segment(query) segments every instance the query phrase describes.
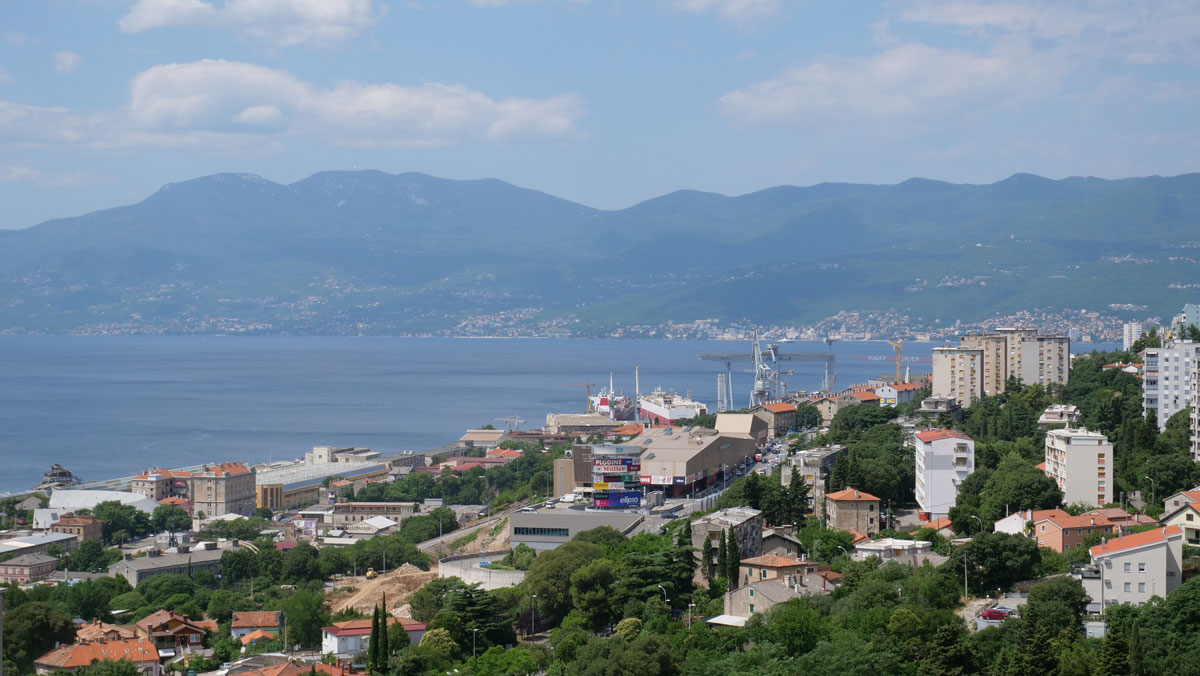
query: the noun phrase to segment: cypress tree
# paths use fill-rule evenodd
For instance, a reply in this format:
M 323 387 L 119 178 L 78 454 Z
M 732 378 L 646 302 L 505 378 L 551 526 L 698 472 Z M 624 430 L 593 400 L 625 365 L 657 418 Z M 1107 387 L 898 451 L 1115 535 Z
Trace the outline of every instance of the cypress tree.
M 719 577 L 726 577 L 728 569 L 728 538 L 725 530 L 722 530 L 719 539 L 717 565 L 717 572 Z
M 1125 676 L 1130 673 L 1129 656 L 1129 649 L 1124 632 L 1124 628 L 1118 623 L 1112 623 L 1108 628 L 1099 656 L 1097 672 L 1100 676 Z
M 368 672 L 373 673 L 377 672 L 379 664 L 378 657 L 378 651 L 380 643 L 379 636 L 380 613 L 377 605 L 373 610 L 371 632 L 368 647 L 368 657 L 367 664 Z
M 706 580 L 711 584 L 715 571 L 713 557 L 714 553 L 711 539 L 705 537 L 702 549 L 702 570 Z
M 740 586 L 738 582 L 740 563 L 740 553 L 735 533 L 729 532 L 728 559 L 728 567 L 727 576 L 731 582 L 731 589 Z
M 381 671 L 386 672 L 391 653 L 390 649 L 389 624 L 390 615 L 386 600 L 386 594 L 383 594 L 380 609 L 380 646 L 377 657 Z

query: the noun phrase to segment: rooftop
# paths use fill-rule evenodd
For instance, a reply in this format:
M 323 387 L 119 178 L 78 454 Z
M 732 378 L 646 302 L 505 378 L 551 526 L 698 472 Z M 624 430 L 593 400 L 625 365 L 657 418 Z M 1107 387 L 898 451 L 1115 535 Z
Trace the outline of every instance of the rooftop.
M 741 564 L 745 565 L 772 568 L 792 567 L 801 565 L 801 561 L 794 558 L 775 555 L 764 555 L 742 560 Z
M 159 656 L 155 645 L 147 640 L 139 638 L 113 641 L 87 641 L 82 643 L 62 645 L 34 661 L 37 665 L 58 669 L 73 669 L 90 665 L 92 661 L 117 661 L 127 659 L 136 664 L 148 662 L 157 662 Z
M 793 412 L 797 410 L 795 405 L 781 402 L 779 403 L 769 403 L 762 406 L 763 409 L 776 413 L 784 413 Z
M 338 462 L 340 463 L 296 464 L 258 472 L 256 481 L 258 485 L 281 484 L 287 487 L 296 488 L 320 483 L 327 477 L 353 478 L 368 474 L 387 471 L 388 465 L 381 463 Z
M 832 493 L 828 493 L 826 496 L 827 499 L 837 501 L 880 501 L 880 498 L 865 492 L 850 488 Z
M 1182 536 L 1182 530 L 1177 526 L 1169 526 L 1162 528 L 1158 528 L 1109 540 L 1090 548 L 1090 552 L 1093 557 L 1107 555 L 1139 547 L 1165 542 L 1170 538 L 1177 535 Z
M 245 628 L 278 627 L 280 624 L 280 615 L 279 611 L 246 611 L 232 613 L 231 628 Z
M 21 555 L 4 562 L 3 565 L 12 566 L 34 566 L 57 561 L 55 557 L 35 553 L 29 554 Z
M 968 436 L 960 431 L 941 428 L 933 429 L 918 433 L 914 436 L 923 443 L 929 443 L 939 440 L 955 438 L 970 441 L 974 441 Z

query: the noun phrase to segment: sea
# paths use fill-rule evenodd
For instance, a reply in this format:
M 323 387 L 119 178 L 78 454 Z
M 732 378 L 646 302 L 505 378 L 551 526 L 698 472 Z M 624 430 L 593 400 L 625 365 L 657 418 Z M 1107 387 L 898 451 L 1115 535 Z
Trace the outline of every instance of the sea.
M 61 463 L 86 482 L 128 476 L 153 466 L 176 467 L 231 460 L 255 463 L 299 458 L 314 445 L 370 447 L 385 454 L 434 448 L 457 440 L 466 429 L 491 424 L 501 429 L 514 418 L 522 429 L 542 426 L 548 413 L 584 411 L 586 382 L 607 387 L 611 373 L 617 390 L 633 394 L 635 364 L 639 367 L 642 392 L 657 388 L 689 395 L 716 410 L 717 376 L 724 364 L 698 359 L 701 353 L 750 353 L 750 341 L 309 337 L 125 336 L 0 336 L 0 493 L 25 490 L 37 484 L 51 463 Z M 833 342 L 839 387 L 894 371 L 893 350 L 885 341 Z M 822 382 L 822 362 L 788 362 L 790 390 L 816 390 Z M 913 374 L 929 372 L 928 358 L 935 343 L 904 344 L 905 365 Z M 746 406 L 752 379 L 749 362 L 734 366 L 735 406 Z M 824 342 L 788 342 L 782 352 L 824 353 Z

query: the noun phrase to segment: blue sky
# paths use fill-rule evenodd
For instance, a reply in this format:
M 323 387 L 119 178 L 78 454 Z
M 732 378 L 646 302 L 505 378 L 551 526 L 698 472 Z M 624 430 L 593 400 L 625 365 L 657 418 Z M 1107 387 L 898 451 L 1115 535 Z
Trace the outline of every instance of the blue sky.
M 1023 170 L 1047 176 L 1179 174 L 1196 170 L 1200 153 L 1200 6 L 1195 2 L 973 2 L 968 0 L 824 3 L 789 0 L 258 0 L 0 0 L 0 227 L 13 228 L 141 200 L 165 183 L 223 171 L 255 173 L 284 184 L 328 168 L 419 171 L 450 178 L 494 177 L 602 208 L 619 208 L 681 188 L 740 194 L 780 184 L 805 185 L 827 181 L 892 183 L 915 175 L 957 182 L 991 182 Z

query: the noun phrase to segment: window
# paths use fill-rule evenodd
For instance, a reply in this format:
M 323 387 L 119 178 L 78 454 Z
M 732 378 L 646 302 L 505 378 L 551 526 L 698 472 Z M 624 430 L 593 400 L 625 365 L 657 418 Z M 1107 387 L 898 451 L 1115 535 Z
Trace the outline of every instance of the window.
M 761 569 L 760 574 L 761 572 L 761 579 L 766 579 L 767 577 L 767 573 L 768 573 L 767 569 Z
M 749 607 L 749 613 L 752 614 L 755 612 L 755 606 L 752 604 L 750 604 Z
M 1193 521 L 1193 514 L 1189 513 L 1186 516 L 1186 520 L 1189 521 Z
M 1124 565 L 1124 572 L 1131 572 L 1131 563 L 1127 562 Z
M 545 528 L 523 527 L 514 527 L 514 534 L 520 536 L 536 536 L 559 537 L 565 538 L 569 537 L 569 529 L 565 528 Z
M 1126 592 L 1131 592 L 1131 583 L 1129 582 L 1125 582 L 1123 586 L 1123 590 Z
M 1138 567 L 1138 572 L 1143 574 L 1146 570 L 1146 564 L 1143 562 L 1139 562 Z
M 755 588 L 751 587 L 748 592 L 748 596 L 751 598 L 755 598 Z
M 1138 582 L 1138 592 L 1141 593 L 1145 593 L 1146 589 L 1146 583 L 1142 582 Z

